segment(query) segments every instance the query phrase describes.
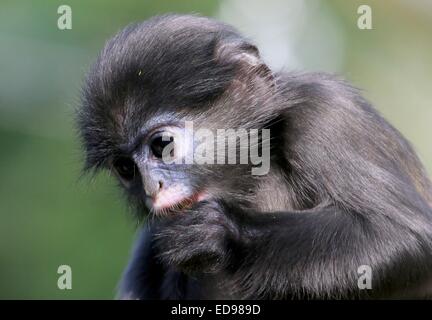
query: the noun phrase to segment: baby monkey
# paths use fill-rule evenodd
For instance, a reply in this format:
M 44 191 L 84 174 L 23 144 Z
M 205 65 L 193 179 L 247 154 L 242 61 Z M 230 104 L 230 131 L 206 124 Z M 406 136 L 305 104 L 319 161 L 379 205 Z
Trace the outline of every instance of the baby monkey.
M 115 173 L 137 215 L 149 218 L 143 227 L 120 286 L 119 297 L 135 299 L 209 299 L 213 298 L 282 299 L 426 298 L 431 295 L 432 249 L 432 186 L 422 165 L 409 143 L 360 96 L 357 90 L 336 77 L 321 73 L 290 73 L 271 70 L 262 59 L 256 46 L 230 26 L 209 18 L 191 15 L 163 15 L 127 27 L 108 41 L 89 72 L 83 87 L 78 123 L 86 156 L 85 169 L 90 170 L 106 169 Z M 203 129 L 215 138 L 219 130 L 233 130 L 235 153 L 229 152 L 229 145 L 187 134 L 186 126 L 193 123 L 193 133 Z M 371 271 L 367 287 L 359 285 L 359 267 Z M 257 174 L 253 154 L 260 159 L 265 170 Z M 246 148 L 246 161 L 240 161 Z

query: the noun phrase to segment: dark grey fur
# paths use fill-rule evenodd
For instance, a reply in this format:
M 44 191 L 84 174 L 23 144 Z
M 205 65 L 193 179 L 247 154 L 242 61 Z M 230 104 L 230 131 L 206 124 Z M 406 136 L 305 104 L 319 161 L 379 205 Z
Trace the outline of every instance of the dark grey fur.
M 257 49 L 231 27 L 207 18 L 194 16 L 166 15 L 127 27 L 108 42 L 90 72 L 83 90 L 82 106 L 79 113 L 79 126 L 86 153 L 86 168 L 108 168 L 112 158 L 135 152 L 132 142 L 149 123 L 167 122 L 185 119 L 198 119 L 203 127 L 232 128 L 271 128 L 271 173 L 261 177 L 251 177 L 249 166 L 221 166 L 202 168 L 183 168 L 196 184 L 213 187 L 214 200 L 198 204 L 187 212 L 154 221 L 143 229 L 120 289 L 120 297 L 145 299 L 196 298 L 364 298 L 427 297 L 431 295 L 432 249 L 432 187 L 421 164 L 408 142 L 369 105 L 355 89 L 333 76 L 313 73 L 309 74 L 272 73 L 260 59 Z M 139 215 L 145 213 L 142 179 L 138 179 L 125 191 Z M 372 290 L 359 290 L 357 268 L 361 265 L 370 265 L 373 272 Z

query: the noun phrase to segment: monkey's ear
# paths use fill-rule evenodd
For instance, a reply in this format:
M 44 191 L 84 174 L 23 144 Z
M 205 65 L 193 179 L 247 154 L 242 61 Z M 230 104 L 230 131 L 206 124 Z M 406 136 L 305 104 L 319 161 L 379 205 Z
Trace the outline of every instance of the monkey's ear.
M 270 69 L 261 58 L 257 47 L 249 42 L 243 41 L 234 41 L 220 44 L 216 50 L 216 60 L 224 64 L 233 64 L 237 66 L 240 73 L 244 73 L 244 72 L 265 78 L 268 80 L 273 81 L 273 74 Z

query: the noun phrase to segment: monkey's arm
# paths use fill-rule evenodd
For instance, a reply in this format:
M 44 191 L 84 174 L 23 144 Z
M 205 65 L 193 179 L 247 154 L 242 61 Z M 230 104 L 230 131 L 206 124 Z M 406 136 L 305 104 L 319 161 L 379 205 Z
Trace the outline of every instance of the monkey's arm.
M 381 296 L 387 290 L 393 291 L 401 283 L 415 282 L 423 276 L 421 269 L 431 265 L 430 254 L 427 259 L 422 251 L 425 247 L 412 231 L 390 220 L 384 221 L 385 225 L 378 228 L 373 222 L 353 212 L 344 211 L 333 206 L 300 212 L 264 213 L 235 213 L 240 229 L 240 240 L 231 244 L 231 262 L 233 282 L 243 297 L 263 298 L 349 298 L 371 296 Z M 357 282 L 359 277 L 357 270 L 361 265 L 369 265 L 372 270 L 372 290 L 359 290 Z
M 297 212 L 283 212 L 269 213 L 246 211 L 224 204 L 218 205 L 214 204 L 201 204 L 198 208 L 173 217 L 165 222 L 155 237 L 160 259 L 167 265 L 173 266 L 188 273 L 200 272 L 221 273 L 228 282 L 230 293 L 241 298 L 281 299 L 286 298 L 333 298 L 388 297 L 387 292 L 404 292 L 424 281 L 432 261 L 428 244 L 424 242 L 418 234 L 390 219 L 385 218 L 381 221 L 366 218 L 362 215 L 330 206 Z M 363 265 L 370 266 L 372 271 L 372 290 L 359 290 L 358 285 L 358 268 Z

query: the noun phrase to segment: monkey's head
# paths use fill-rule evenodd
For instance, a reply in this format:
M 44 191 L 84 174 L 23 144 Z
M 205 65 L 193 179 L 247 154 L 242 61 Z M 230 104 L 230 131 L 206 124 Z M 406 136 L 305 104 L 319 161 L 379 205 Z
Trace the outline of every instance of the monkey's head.
M 246 194 L 251 192 L 251 164 L 228 165 L 200 163 L 191 158 L 198 147 L 219 148 L 213 140 L 198 141 L 195 133 L 202 128 L 216 135 L 216 129 L 260 129 L 272 120 L 266 107 L 275 96 L 273 92 L 274 81 L 270 71 L 260 58 L 256 47 L 240 35 L 232 27 L 207 18 L 194 16 L 168 15 L 154 18 L 142 23 L 129 26 L 108 41 L 88 75 L 83 90 L 78 122 L 86 153 L 86 169 L 97 169 L 104 168 L 114 172 L 132 200 L 144 212 L 146 207 L 158 212 L 180 207 L 209 198 L 228 198 L 234 194 Z

